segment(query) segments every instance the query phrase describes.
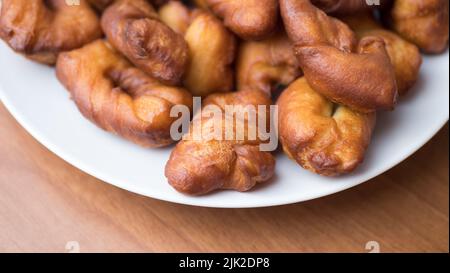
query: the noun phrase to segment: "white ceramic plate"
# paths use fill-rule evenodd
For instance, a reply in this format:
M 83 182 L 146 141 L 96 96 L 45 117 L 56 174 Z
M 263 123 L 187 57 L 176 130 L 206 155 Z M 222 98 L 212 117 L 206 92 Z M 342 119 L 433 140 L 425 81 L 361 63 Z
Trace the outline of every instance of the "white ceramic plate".
M 375 134 L 364 164 L 353 174 L 338 178 L 326 178 L 315 175 L 301 168 L 281 153 L 277 155 L 276 177 L 270 182 L 246 193 L 223 191 L 200 197 L 191 197 L 180 194 L 169 186 L 164 175 L 164 167 L 172 148 L 158 149 L 144 149 L 101 130 L 82 117 L 75 105 L 69 98 L 69 94 L 58 82 L 52 68 L 34 63 L 12 52 L 4 43 L 0 43 L 0 98 L 19 123 L 39 141 L 49 149 L 68 162 L 89 174 L 116 186 L 145 196 L 173 202 L 199 206 L 237 208 L 271 206 L 293 203 L 312 199 L 339 192 L 369 180 L 397 165 L 424 145 L 448 121 L 449 111 L 449 58 L 447 54 L 425 58 L 419 82 L 409 95 L 403 99 L 395 112 L 380 114 Z

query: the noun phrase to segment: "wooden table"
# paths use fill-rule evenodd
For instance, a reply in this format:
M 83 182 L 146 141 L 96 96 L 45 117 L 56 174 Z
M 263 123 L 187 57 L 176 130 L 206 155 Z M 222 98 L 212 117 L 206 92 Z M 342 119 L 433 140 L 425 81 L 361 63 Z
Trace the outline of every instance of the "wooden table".
M 382 252 L 449 252 L 449 130 L 447 126 L 428 144 L 412 157 L 389 172 L 356 188 L 317 200 L 287 206 L 257 209 L 215 209 L 192 207 L 154 200 L 131 193 L 102 182 L 76 169 L 53 154 L 31 137 L 0 104 L 0 209 L 0 251 L 17 252 L 65 252 L 69 249 L 74 250 L 78 247 L 81 252 L 101 251 L 166 252 L 201 252 L 206 251 L 239 252 L 366 252 L 367 243 L 374 240 Z

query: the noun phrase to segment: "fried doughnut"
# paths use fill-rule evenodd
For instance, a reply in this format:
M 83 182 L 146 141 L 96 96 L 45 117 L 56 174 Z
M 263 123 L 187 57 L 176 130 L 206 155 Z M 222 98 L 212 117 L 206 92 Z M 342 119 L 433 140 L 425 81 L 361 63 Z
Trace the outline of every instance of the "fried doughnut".
M 264 38 L 271 34 L 275 29 L 278 19 L 278 0 L 247 0 L 243 1 L 237 0 L 201 0 L 200 6 L 204 6 L 205 4 L 218 16 L 224 20 L 224 24 L 241 38 L 245 40 L 259 40 Z
M 151 76 L 167 84 L 174 85 L 180 84 L 188 63 L 188 47 L 182 36 L 176 33 L 158 19 L 158 15 L 151 5 L 144 0 L 117 0 L 105 10 L 101 20 L 102 27 L 110 43 L 131 61 L 135 65 Z
M 206 96 L 212 93 L 221 92 L 228 92 L 233 90 L 234 82 L 234 70 L 232 66 L 236 55 L 236 40 L 233 34 L 228 31 L 223 25 L 221 21 L 216 18 L 209 12 L 199 12 L 187 30 L 185 38 L 189 46 L 190 58 L 190 62 L 183 80 L 183 84 L 190 92 L 196 96 Z
M 185 105 L 192 108 L 192 96 L 184 89 L 166 86 L 133 66 L 114 50 L 104 41 L 98 40 L 79 49 L 60 54 L 57 61 L 56 72 L 58 79 L 69 91 L 72 97 L 82 114 L 88 119 L 104 130 L 114 133 L 145 147 L 159 147 L 168 145 L 174 142 L 170 135 L 170 128 L 175 119 L 169 116 L 173 105 Z
M 395 70 L 395 73 L 399 94 L 404 95 L 413 87 L 417 80 L 422 62 L 422 57 L 417 46 L 409 42 L 392 32 L 384 29 L 378 24 L 371 14 L 362 14 L 356 16 L 346 17 L 342 19 L 356 32 L 357 36 L 361 39 L 368 36 L 377 36 L 383 39 L 386 45 L 386 48 Z
M 237 86 L 238 90 L 259 90 L 271 96 L 272 92 L 276 90 L 279 85 L 287 86 L 301 75 L 300 69 L 292 48 L 292 44 L 285 33 L 282 31 L 277 34 L 267 39 L 260 41 L 248 41 L 241 43 L 237 60 Z
M 232 33 L 228 31 L 221 21 L 208 11 L 198 9 L 190 10 L 180 2 L 170 2 L 159 9 L 160 19 L 178 33 L 183 34 L 188 45 L 189 49 L 190 61 L 183 79 L 183 84 L 193 95 L 205 97 L 210 94 L 220 92 L 230 92 L 234 86 L 234 72 L 233 65 L 236 55 L 236 39 Z
M 444 51 L 448 47 L 449 33 L 449 0 L 395 0 L 390 13 L 389 23 L 392 28 L 403 37 L 409 41 L 414 43 L 426 53 L 439 53 Z
M 25 55 L 29 58 L 35 61 L 46 64 L 53 65 L 56 61 L 58 53 L 74 49 L 101 37 L 102 33 L 100 26 L 99 20 L 94 11 L 85 0 L 80 1 L 80 5 L 72 6 L 67 5 L 65 0 L 3 0 L 1 7 L 0 22 L 0 38 L 4 40 L 15 51 Z
M 246 133 L 243 141 L 217 140 L 211 136 L 214 126 L 218 124 L 223 126 L 225 122 L 225 116 L 219 117 L 202 112 L 202 114 L 197 113 L 193 120 L 202 120 L 201 126 L 202 133 L 199 139 L 194 138 L 194 129 L 192 125 L 187 137 L 177 144 L 170 157 L 165 170 L 165 174 L 170 184 L 177 190 L 183 193 L 194 195 L 205 194 L 220 189 L 230 189 L 240 191 L 248 191 L 257 184 L 269 180 L 274 174 L 275 161 L 271 153 L 260 151 L 261 140 L 251 140 Z M 210 95 L 204 102 L 204 109 L 211 105 L 219 106 L 223 114 L 226 105 L 240 105 L 244 107 L 248 105 L 271 105 L 270 101 L 265 94 L 258 91 L 241 91 L 233 93 Z M 249 121 L 246 114 L 244 119 L 239 119 L 237 114 L 232 133 L 237 133 L 236 124 L 243 123 L 253 126 L 258 126 Z M 228 133 L 223 128 L 223 134 Z
M 334 102 L 345 105 L 362 112 L 369 112 L 377 110 L 392 110 L 395 106 L 398 95 L 394 70 L 385 47 L 384 40 L 377 37 L 367 37 L 357 42 L 355 35 L 347 25 L 335 18 L 327 16 L 324 12 L 311 4 L 309 0 L 280 0 L 281 11 L 288 35 L 293 42 L 296 56 L 308 82 L 314 90 L 324 95 Z
M 182 3 L 178 1 L 170 1 L 161 7 L 158 11 L 159 16 L 162 22 L 163 22 L 173 30 L 179 34 L 184 36 L 188 28 L 191 23 L 194 16 L 192 11 Z
M 314 90 L 309 86 L 305 78 L 300 78 L 289 86 L 281 95 L 278 101 L 279 111 L 279 128 L 280 140 L 284 150 L 289 157 L 293 159 L 304 168 L 321 175 L 330 176 L 335 176 L 351 172 L 363 161 L 365 152 L 370 142 L 377 114 L 373 113 L 363 114 L 342 106 L 337 106 Z

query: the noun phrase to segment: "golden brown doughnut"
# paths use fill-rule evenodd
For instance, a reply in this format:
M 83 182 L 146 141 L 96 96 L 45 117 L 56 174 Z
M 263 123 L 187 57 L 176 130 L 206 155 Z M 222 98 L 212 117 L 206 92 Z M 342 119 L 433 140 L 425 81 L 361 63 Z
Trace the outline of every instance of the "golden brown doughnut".
M 280 85 L 287 86 L 301 75 L 301 71 L 297 60 L 294 54 L 292 45 L 286 34 L 282 30 L 280 32 L 267 39 L 260 41 L 250 41 L 242 42 L 239 48 L 239 53 L 237 59 L 237 86 L 238 90 L 259 90 L 271 96 L 272 92 Z
M 390 13 L 390 26 L 404 38 L 420 47 L 425 53 L 439 53 L 444 51 L 448 47 L 449 33 L 449 0 L 395 0 Z
M 201 127 L 202 133 L 199 139 L 194 138 L 194 130 L 192 125 L 187 137 L 176 145 L 166 166 L 165 174 L 170 184 L 177 190 L 183 193 L 194 195 L 205 194 L 218 189 L 230 189 L 240 191 L 248 191 L 257 184 L 269 180 L 274 174 L 275 161 L 271 153 L 260 151 L 261 139 L 253 140 L 249 139 L 246 133 L 243 141 L 223 140 L 216 140 L 211 135 L 214 124 L 224 125 L 225 116 L 220 117 L 208 115 L 206 111 L 201 114 L 197 114 L 193 120 L 202 120 Z M 233 93 L 210 95 L 203 103 L 204 107 L 211 105 L 218 106 L 223 114 L 226 105 L 239 105 L 244 106 L 271 105 L 270 101 L 265 94 L 258 91 L 241 91 Z M 249 126 L 258 126 L 246 118 L 240 120 L 236 114 L 236 122 L 232 133 L 236 133 L 236 124 L 243 123 Z M 223 134 L 227 133 L 223 128 Z
M 158 19 L 158 15 L 151 5 L 144 0 L 117 0 L 104 11 L 102 18 L 102 27 L 110 43 L 130 60 L 135 65 L 151 76 L 167 84 L 175 85 L 180 84 L 188 63 L 188 48 L 186 43 L 182 36 L 176 33 Z
M 218 16 L 224 20 L 224 24 L 241 38 L 245 40 L 259 40 L 264 38 L 271 34 L 275 29 L 278 19 L 278 0 L 247 0 L 243 1 L 239 0 L 200 0 L 200 6 L 204 6 L 206 5 Z
M 206 96 L 212 93 L 221 92 L 228 92 L 234 89 L 234 73 L 233 64 L 236 54 L 236 40 L 233 34 L 228 31 L 223 25 L 221 21 L 216 18 L 210 13 L 205 11 L 197 14 L 185 34 L 185 38 L 189 46 L 190 62 L 183 80 L 184 85 L 194 96 Z
M 192 11 L 182 3 L 178 1 L 170 1 L 161 7 L 158 11 L 159 16 L 162 22 L 163 22 L 173 30 L 179 34 L 184 36 L 188 28 L 192 21 L 193 17 Z
M 192 108 L 192 96 L 184 89 L 166 86 L 133 66 L 118 53 L 113 50 L 111 46 L 100 39 L 79 49 L 60 54 L 56 67 L 57 76 L 60 81 L 69 91 L 72 97 L 82 114 L 102 129 L 114 133 L 145 147 L 159 147 L 168 145 L 174 142 L 170 135 L 170 128 L 175 119 L 169 116 L 173 105 L 185 105 Z
M 399 94 L 404 95 L 413 87 L 417 80 L 422 62 L 422 57 L 417 46 L 409 42 L 392 32 L 384 29 L 380 26 L 370 14 L 363 14 L 344 18 L 343 19 L 356 33 L 360 39 L 369 36 L 376 36 L 382 38 L 385 42 L 387 51 L 394 67 Z
M 293 159 L 304 168 L 319 174 L 329 176 L 335 176 L 351 172 L 363 161 L 365 152 L 370 142 L 377 114 L 373 113 L 364 114 L 354 111 L 346 107 L 335 105 L 310 87 L 305 78 L 300 78 L 289 86 L 281 95 L 278 101 L 279 111 L 279 128 L 280 140 L 287 155 Z
M 236 55 L 236 39 L 232 33 L 226 29 L 222 22 L 208 11 L 198 9 L 190 10 L 180 2 L 170 2 L 159 9 L 160 19 L 178 33 L 183 34 L 188 45 L 190 60 L 189 64 L 183 79 L 184 86 L 194 95 L 204 97 L 210 94 L 220 92 L 229 92 L 234 89 L 234 72 L 233 65 Z
M 335 102 L 345 105 L 362 112 L 369 112 L 377 110 L 392 110 L 395 106 L 398 95 L 394 70 L 385 47 L 384 40 L 377 37 L 365 37 L 358 43 L 354 34 L 347 25 L 335 18 L 327 16 L 323 11 L 311 4 L 309 0 L 280 0 L 281 12 L 288 35 L 293 42 L 296 56 L 308 82 L 313 89 Z
M 41 63 L 52 65 L 56 62 L 56 57 L 60 52 L 74 49 L 101 37 L 102 33 L 100 26 L 99 20 L 94 11 L 85 0 L 80 0 L 80 5 L 72 6 L 67 5 L 65 0 L 3 0 L 1 7 L 0 22 L 0 38 L 4 40 L 15 51 L 25 55 L 29 58 Z

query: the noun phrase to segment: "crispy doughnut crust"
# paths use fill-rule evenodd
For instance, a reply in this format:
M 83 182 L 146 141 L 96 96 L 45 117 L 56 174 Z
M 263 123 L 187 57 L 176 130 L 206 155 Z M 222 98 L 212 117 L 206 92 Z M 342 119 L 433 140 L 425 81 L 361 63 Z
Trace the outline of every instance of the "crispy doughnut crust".
M 407 40 L 417 45 L 422 50 L 427 53 L 440 53 L 446 50 L 448 46 L 449 34 L 449 0 L 395 0 L 387 20 L 392 29 L 393 29 Z
M 202 1 L 217 15 L 224 20 L 224 24 L 241 38 L 245 40 L 258 40 L 263 39 L 270 35 L 275 30 L 278 19 L 278 9 L 279 5 L 277 0 L 209 0 Z
M 377 37 L 366 37 L 361 40 L 358 46 L 356 53 L 347 53 L 330 46 L 311 46 L 296 48 L 296 54 L 298 57 L 300 65 L 308 82 L 313 88 L 334 102 L 345 105 L 362 112 L 372 112 L 376 110 L 393 110 L 397 102 L 398 95 L 394 69 L 392 65 L 386 50 L 384 40 Z
M 239 47 L 239 52 L 237 60 L 237 86 L 238 90 L 258 90 L 263 92 L 270 96 L 280 85 L 287 86 L 301 75 L 301 71 L 297 60 L 294 54 L 292 45 L 286 34 L 282 30 L 280 32 L 267 39 L 260 41 L 250 41 L 242 42 Z
M 370 112 L 378 110 L 391 110 L 395 107 L 398 95 L 394 69 L 390 61 L 383 39 L 376 37 L 367 37 L 357 42 L 355 35 L 347 25 L 335 18 L 327 16 L 323 11 L 311 4 L 309 0 L 280 0 L 281 11 L 288 35 L 293 42 L 296 56 L 308 82 L 314 90 L 324 95 L 334 102 L 345 105 L 362 112 Z
M 189 46 L 190 62 L 183 80 L 184 85 L 193 95 L 200 96 L 206 96 L 213 93 L 220 92 L 230 92 L 234 86 L 234 73 L 233 64 L 236 54 L 236 40 L 233 34 L 224 27 L 221 21 L 214 17 L 210 12 L 205 11 L 203 12 L 198 12 L 186 32 L 185 39 Z
M 390 31 L 383 29 L 375 20 L 371 14 L 362 14 L 360 15 L 348 16 L 342 19 L 354 30 L 360 39 L 370 36 L 376 36 L 382 38 L 385 43 L 387 52 L 394 67 L 399 95 L 405 95 L 414 85 L 418 78 L 422 61 L 422 57 L 418 48 L 418 47 L 402 38 L 398 35 Z
M 158 11 L 159 18 L 163 22 L 173 30 L 177 33 L 184 36 L 195 15 L 192 13 L 195 13 L 182 3 L 178 1 L 169 1 L 168 3 L 162 6 Z
M 320 45 L 327 45 L 332 46 L 344 52 L 352 52 L 356 48 L 357 40 L 355 35 L 348 26 L 339 20 L 326 14 L 315 6 L 311 4 L 309 0 L 280 0 L 280 8 L 287 34 L 296 47 L 308 46 L 317 44 Z
M 281 95 L 277 103 L 279 107 L 279 128 L 280 140 L 287 155 L 307 170 L 326 176 L 335 176 L 351 172 L 363 161 L 365 152 L 369 145 L 376 118 L 376 113 L 362 114 L 343 106 L 336 106 L 309 86 L 305 78 L 300 78 L 289 86 Z
M 186 105 L 192 108 L 192 96 L 184 89 L 166 86 L 133 66 L 114 50 L 105 42 L 100 39 L 79 49 L 60 54 L 56 67 L 56 74 L 61 83 L 67 88 L 76 104 L 83 115 L 102 129 L 116 134 L 145 147 L 159 147 L 168 145 L 174 142 L 170 135 L 170 128 L 175 119 L 169 116 L 173 105 Z
M 102 18 L 102 27 L 110 43 L 138 67 L 151 76 L 167 84 L 174 85 L 179 85 L 188 63 L 188 47 L 182 36 L 176 33 L 158 19 L 158 15 L 151 5 L 144 0 L 117 0 L 104 11 Z
M 82 0 L 78 6 L 68 6 L 64 0 L 3 0 L 1 7 L 0 22 L 0 37 L 15 51 L 25 55 L 31 59 L 44 64 L 53 65 L 59 52 L 70 50 L 81 47 L 85 44 L 101 37 L 102 33 L 98 17 L 86 1 Z
M 178 143 L 172 153 L 166 166 L 165 173 L 171 185 L 180 192 L 192 195 L 202 195 L 220 189 L 230 189 L 240 191 L 248 191 L 257 184 L 267 181 L 273 176 L 275 165 L 274 157 L 268 152 L 262 152 L 259 148 L 260 140 L 249 140 L 247 134 L 243 141 L 209 140 L 214 124 L 224 125 L 224 115 L 221 119 L 204 113 L 201 115 L 197 114 L 193 119 L 202 121 L 202 134 L 200 139 L 195 139 L 193 125 L 185 139 Z M 223 114 L 226 105 L 238 105 L 245 106 L 270 105 L 270 101 L 265 94 L 258 91 L 241 91 L 233 93 L 210 95 L 204 102 L 204 107 L 211 105 L 219 106 Z M 250 126 L 257 126 L 248 121 L 236 118 L 236 123 L 244 123 Z M 236 134 L 236 126 L 233 129 Z
M 161 20 L 176 32 L 184 35 L 189 48 L 190 61 L 183 79 L 183 84 L 193 95 L 205 97 L 210 94 L 220 92 L 229 92 L 234 89 L 234 62 L 236 55 L 237 42 L 235 36 L 223 25 L 222 21 L 218 19 L 209 11 L 202 9 L 195 9 L 191 10 L 179 1 L 171 1 L 160 8 L 159 13 Z

